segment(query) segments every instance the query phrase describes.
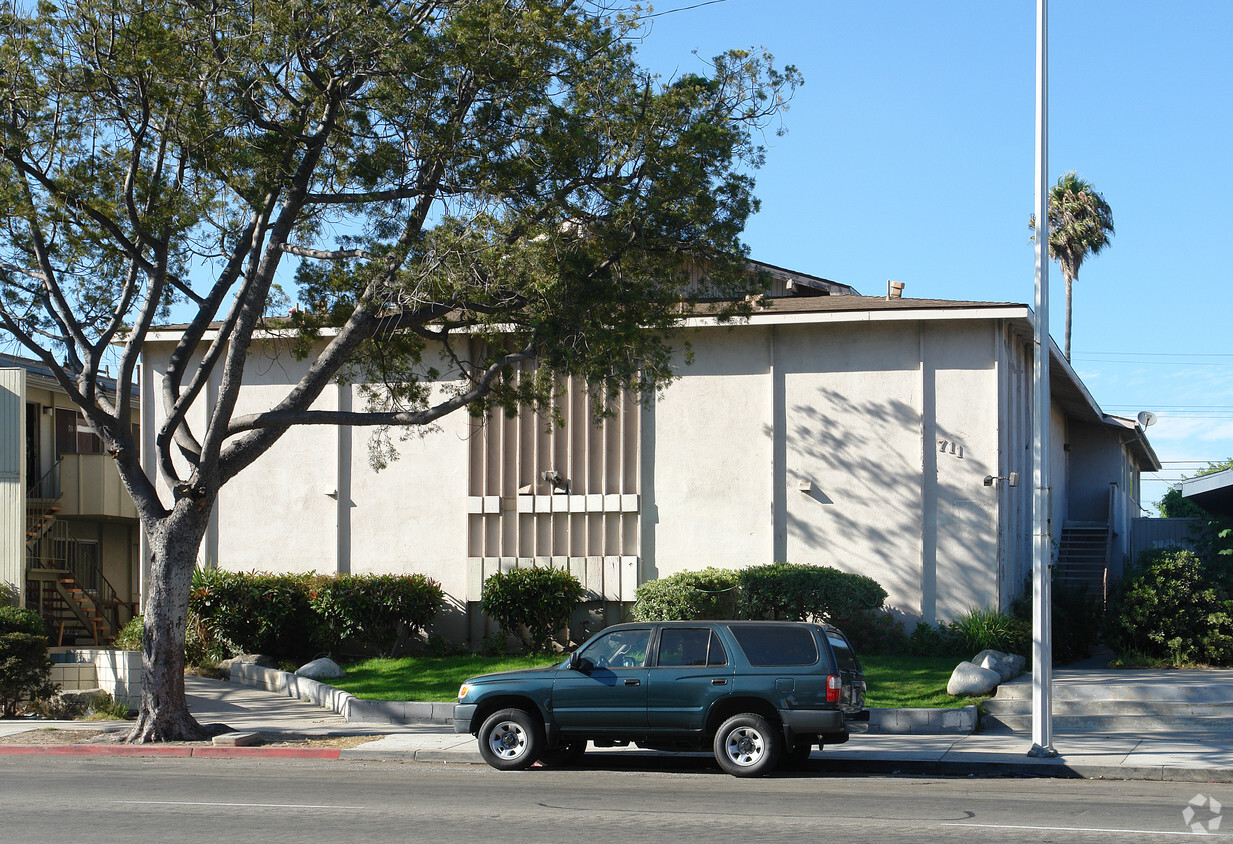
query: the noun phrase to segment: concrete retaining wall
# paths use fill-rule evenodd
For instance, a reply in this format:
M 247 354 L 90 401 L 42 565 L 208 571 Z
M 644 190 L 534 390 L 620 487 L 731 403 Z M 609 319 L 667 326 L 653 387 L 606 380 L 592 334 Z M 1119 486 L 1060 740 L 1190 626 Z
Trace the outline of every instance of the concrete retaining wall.
M 861 732 L 869 734 L 971 734 L 976 728 L 978 717 L 977 707 L 973 705 L 957 709 L 934 709 L 922 708 L 900 709 L 869 709 L 870 716 L 868 724 L 850 724 L 850 730 L 854 733 Z
M 73 691 L 97 688 L 107 692 L 117 701 L 135 708 L 139 705 L 143 670 L 141 653 L 137 651 L 121 651 L 98 648 L 60 648 L 49 648 L 49 656 L 53 661 L 51 676 L 52 681 L 60 684 L 63 691 Z

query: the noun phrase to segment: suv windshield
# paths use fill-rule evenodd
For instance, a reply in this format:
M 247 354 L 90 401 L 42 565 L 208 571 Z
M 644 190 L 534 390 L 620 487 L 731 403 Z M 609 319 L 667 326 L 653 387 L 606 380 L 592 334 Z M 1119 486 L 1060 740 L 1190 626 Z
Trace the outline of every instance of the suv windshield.
M 804 626 L 788 625 L 735 625 L 729 628 L 752 666 L 784 666 L 817 664 L 818 650 L 810 630 Z

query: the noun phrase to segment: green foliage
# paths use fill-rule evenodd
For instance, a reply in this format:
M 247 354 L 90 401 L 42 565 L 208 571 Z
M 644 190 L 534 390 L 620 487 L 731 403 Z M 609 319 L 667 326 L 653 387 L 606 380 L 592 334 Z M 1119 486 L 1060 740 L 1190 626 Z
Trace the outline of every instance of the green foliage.
M 886 591 L 874 580 L 864 575 L 842 572 L 831 567 L 781 562 L 745 568 L 737 572 L 740 588 L 740 613 L 742 617 L 754 619 L 827 620 L 842 628 L 846 620 L 858 611 L 880 607 L 887 596 Z
M 393 654 L 401 628 L 411 632 L 423 630 L 435 617 L 442 605 L 443 591 L 437 582 L 421 574 L 403 575 L 346 575 L 315 580 L 309 603 L 313 611 L 323 624 L 318 634 L 335 649 L 344 639 L 357 639 L 380 654 Z
M 117 701 L 110 695 L 106 695 L 105 699 L 92 703 L 81 717 L 81 720 L 93 721 L 114 720 L 126 720 L 133 717 L 133 713 L 128 704 Z
M 555 632 L 568 625 L 569 616 L 582 600 L 585 593 L 579 581 L 567 571 L 549 568 L 531 567 L 493 573 L 483 584 L 481 604 L 484 613 L 497 620 L 506 633 L 522 635 L 525 643 L 533 650 L 542 650 Z
M 636 601 L 631 611 L 631 617 L 637 621 L 655 621 L 736 618 L 738 576 L 736 571 L 709 567 L 699 571 L 684 571 L 667 577 L 645 582 L 636 589 Z
M 381 652 L 392 652 L 402 628 L 413 633 L 429 625 L 440 608 L 444 596 L 438 583 L 422 575 L 341 575 L 246 573 L 209 569 L 195 571 L 186 636 L 187 659 L 190 664 L 210 664 L 240 653 L 263 653 L 300 662 L 323 650 L 334 650 L 346 640 L 353 640 Z
M 991 608 L 972 607 L 954 620 L 950 626 L 962 639 L 966 651 L 972 655 L 987 649 L 997 650 L 1006 653 L 1026 655 L 1031 639 L 1031 626 L 1010 614 Z
M 0 717 L 13 718 L 23 706 L 32 706 L 55 695 L 59 686 L 51 682 L 50 675 L 52 664 L 48 658 L 46 631 L 43 620 L 36 611 L 14 607 L 0 606 Z
M 1124 575 L 1110 602 L 1106 635 L 1111 646 L 1121 653 L 1138 652 L 1147 656 L 1167 659 L 1175 665 L 1196 664 L 1233 665 L 1233 603 L 1224 584 L 1199 557 L 1189 550 L 1171 548 L 1145 552 L 1130 571 Z
M 241 573 L 212 568 L 195 570 L 189 602 L 189 610 L 199 624 L 197 631 L 190 619 L 188 640 L 195 631 L 201 640 L 202 656 L 216 662 L 239 653 L 262 653 L 299 659 L 310 657 L 319 650 L 318 621 L 309 602 L 310 591 L 317 576 L 312 574 Z
M 142 647 L 143 625 L 143 616 L 137 615 L 132 618 L 118 633 L 113 643 L 113 647 L 118 650 L 133 651 L 140 651 Z
M 908 653 L 909 640 L 902 623 L 889 610 L 875 609 L 859 610 L 847 617 L 840 626 L 855 650 L 860 656 L 869 655 L 899 655 Z
M 909 655 L 920 657 L 970 658 L 973 654 L 966 639 L 953 624 L 941 624 L 935 625 L 925 622 L 919 622 L 909 637 L 907 648 Z

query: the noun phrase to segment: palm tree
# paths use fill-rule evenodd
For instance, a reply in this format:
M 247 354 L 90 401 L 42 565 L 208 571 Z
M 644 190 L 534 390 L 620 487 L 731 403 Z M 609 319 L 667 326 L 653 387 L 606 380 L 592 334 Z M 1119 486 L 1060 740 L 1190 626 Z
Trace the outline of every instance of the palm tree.
M 1071 355 L 1072 286 L 1086 257 L 1097 254 L 1104 249 L 1115 232 L 1111 209 L 1103 197 L 1085 180 L 1078 178 L 1075 171 L 1070 171 L 1059 178 L 1049 195 L 1049 246 L 1052 257 L 1060 265 L 1066 285 L 1066 305 L 1064 355 L 1069 362 Z M 1035 227 L 1035 218 L 1033 214 L 1030 225 Z

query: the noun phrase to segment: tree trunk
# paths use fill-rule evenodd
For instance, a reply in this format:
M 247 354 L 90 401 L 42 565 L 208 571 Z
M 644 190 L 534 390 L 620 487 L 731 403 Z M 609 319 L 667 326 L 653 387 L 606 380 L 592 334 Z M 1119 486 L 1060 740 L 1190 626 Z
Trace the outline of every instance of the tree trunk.
M 205 738 L 207 733 L 189 712 L 184 690 L 185 636 L 189 596 L 197 552 L 205 532 L 212 504 L 186 497 L 179 500 L 171 514 L 146 529 L 152 553 L 151 570 L 144 594 L 143 669 L 141 700 L 138 718 L 127 740 L 131 743 L 196 740 Z
M 1071 358 L 1071 335 L 1072 313 L 1072 279 L 1069 275 L 1064 273 L 1065 288 L 1066 292 L 1065 315 L 1064 354 L 1065 359 L 1069 362 Z

